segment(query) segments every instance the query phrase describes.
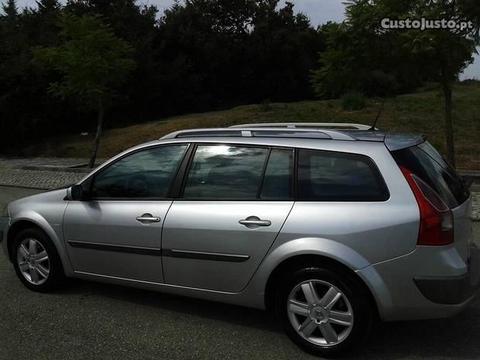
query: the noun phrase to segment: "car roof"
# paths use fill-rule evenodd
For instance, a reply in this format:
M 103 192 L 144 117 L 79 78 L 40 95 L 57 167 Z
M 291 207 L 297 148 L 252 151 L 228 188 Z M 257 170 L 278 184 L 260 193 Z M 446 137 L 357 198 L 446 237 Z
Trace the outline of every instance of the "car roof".
M 210 138 L 220 139 L 243 138 L 288 138 L 297 141 L 304 139 L 349 141 L 364 142 L 377 142 L 384 143 L 387 148 L 392 151 L 410 147 L 425 142 L 425 137 L 421 135 L 404 133 L 389 133 L 360 124 L 342 123 L 262 123 L 258 124 L 252 124 L 238 125 L 226 128 L 214 128 L 192 129 L 182 130 L 171 133 L 161 138 L 161 140 L 174 139 L 187 139 Z

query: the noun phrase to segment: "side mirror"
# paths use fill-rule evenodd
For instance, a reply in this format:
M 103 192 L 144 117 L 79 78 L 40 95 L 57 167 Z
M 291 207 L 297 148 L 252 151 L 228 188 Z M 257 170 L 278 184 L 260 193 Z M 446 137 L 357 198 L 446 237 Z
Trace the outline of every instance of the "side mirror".
M 87 195 L 82 185 L 74 185 L 70 188 L 71 200 L 80 201 L 84 200 L 88 197 L 85 195 Z

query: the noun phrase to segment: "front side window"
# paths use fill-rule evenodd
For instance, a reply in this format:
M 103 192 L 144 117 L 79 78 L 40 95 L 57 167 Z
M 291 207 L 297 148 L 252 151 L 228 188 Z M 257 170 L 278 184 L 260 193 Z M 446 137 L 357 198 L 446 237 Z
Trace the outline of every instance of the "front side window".
M 188 146 L 184 144 L 177 145 L 161 146 L 139 151 L 125 157 L 119 160 L 95 176 L 91 188 L 92 197 L 97 198 L 133 198 L 137 199 L 146 198 L 163 198 L 167 197 L 170 186 L 174 178 Z
M 265 148 L 248 147 L 225 145 L 199 145 L 193 159 L 190 170 L 187 176 L 183 196 L 185 199 L 246 200 L 256 200 L 260 189 L 266 160 L 270 150 Z
M 299 200 L 314 201 L 384 201 L 388 199 L 389 195 L 385 184 L 378 170 L 370 158 L 362 155 L 325 151 L 305 150 L 299 150 L 298 169 L 298 192 Z

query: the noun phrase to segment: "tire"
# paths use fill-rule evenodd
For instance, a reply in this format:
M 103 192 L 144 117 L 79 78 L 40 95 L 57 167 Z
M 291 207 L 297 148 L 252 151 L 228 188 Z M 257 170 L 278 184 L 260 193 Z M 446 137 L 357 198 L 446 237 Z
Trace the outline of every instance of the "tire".
M 296 269 L 286 274 L 280 281 L 281 286 L 277 291 L 275 311 L 286 333 L 294 343 L 311 354 L 324 357 L 334 357 L 346 353 L 356 346 L 365 342 L 371 329 L 374 318 L 374 308 L 367 293 L 358 281 L 344 271 L 318 267 Z
M 63 284 L 65 277 L 63 267 L 57 251 L 51 240 L 44 232 L 37 228 L 29 228 L 19 232 L 15 237 L 12 246 L 12 259 L 17 276 L 28 289 L 38 292 L 49 292 L 56 289 Z

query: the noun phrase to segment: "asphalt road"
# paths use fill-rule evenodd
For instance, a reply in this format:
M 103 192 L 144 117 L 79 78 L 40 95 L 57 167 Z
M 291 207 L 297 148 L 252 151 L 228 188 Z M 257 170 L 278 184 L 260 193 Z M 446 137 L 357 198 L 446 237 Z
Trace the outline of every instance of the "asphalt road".
M 73 280 L 65 289 L 52 294 L 39 294 L 31 292 L 22 286 L 5 257 L 0 256 L 0 359 L 182 359 L 315 359 L 295 347 L 267 314 L 261 311 L 110 285 Z M 465 312 L 453 319 L 380 324 L 374 330 L 370 340 L 361 351 L 352 354 L 351 359 L 480 359 L 480 299 L 473 302 Z M 26 189 L 0 188 L 0 208 L 11 199 L 32 193 Z M 476 232 L 478 240 L 479 227 L 477 222 Z

